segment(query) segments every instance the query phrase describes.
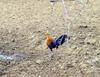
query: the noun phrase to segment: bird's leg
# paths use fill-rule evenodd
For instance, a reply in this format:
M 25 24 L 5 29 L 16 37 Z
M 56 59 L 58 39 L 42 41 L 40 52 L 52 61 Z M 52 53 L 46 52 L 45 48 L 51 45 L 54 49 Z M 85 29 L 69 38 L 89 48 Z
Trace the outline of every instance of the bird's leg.
M 56 46 L 56 49 L 58 49 L 58 46 Z
M 52 51 L 52 48 L 49 49 Z
M 49 51 L 48 54 L 49 58 L 53 58 L 54 54 L 52 51 Z

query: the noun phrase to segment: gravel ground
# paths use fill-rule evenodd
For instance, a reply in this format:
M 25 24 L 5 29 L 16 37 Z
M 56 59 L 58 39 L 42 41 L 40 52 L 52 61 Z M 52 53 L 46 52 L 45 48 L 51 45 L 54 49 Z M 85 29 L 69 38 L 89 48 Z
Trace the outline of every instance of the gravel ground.
M 0 0 L 0 54 L 1 52 L 8 53 L 22 53 L 26 55 L 27 55 L 27 57 L 21 60 L 11 61 L 0 61 L 0 77 L 99 77 L 100 75 L 100 24 L 100 8 L 99 10 L 100 4 L 100 0 L 65 0 L 65 4 L 67 9 L 67 13 L 64 12 L 64 9 L 62 4 L 61 1 L 55 2 L 54 6 L 53 4 L 52 6 L 49 0 Z M 66 33 L 69 37 L 70 35 L 70 40 L 62 45 L 56 50 L 55 48 L 51 53 L 49 49 L 45 49 L 44 43 L 45 39 L 45 32 L 49 31 L 51 35 L 55 37 L 59 37 L 60 35 Z M 53 56 L 49 55 L 53 54 Z

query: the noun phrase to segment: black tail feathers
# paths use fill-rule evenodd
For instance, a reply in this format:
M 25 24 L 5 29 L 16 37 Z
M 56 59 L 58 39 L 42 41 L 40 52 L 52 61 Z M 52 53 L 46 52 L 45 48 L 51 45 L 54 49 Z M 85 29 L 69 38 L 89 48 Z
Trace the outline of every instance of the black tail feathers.
M 62 45 L 65 41 L 66 39 L 70 39 L 70 37 L 69 37 L 65 34 L 63 35 L 62 35 L 58 38 L 56 40 L 56 44 L 57 46 Z

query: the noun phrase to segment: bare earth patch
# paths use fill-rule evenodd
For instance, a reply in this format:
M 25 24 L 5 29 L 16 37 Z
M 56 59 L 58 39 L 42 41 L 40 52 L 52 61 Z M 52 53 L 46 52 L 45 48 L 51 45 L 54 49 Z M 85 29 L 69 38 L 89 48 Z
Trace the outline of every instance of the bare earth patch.
M 72 1 L 68 0 L 65 1 L 65 6 L 66 4 L 68 12 L 67 16 L 64 12 L 64 9 L 62 4 L 59 0 L 53 7 L 50 3 L 49 0 L 0 0 L 0 54 L 3 53 L 6 55 L 11 54 L 9 55 L 18 53 L 17 56 L 21 53 L 25 54 L 26 58 L 24 58 L 16 60 L 14 59 L 9 61 L 5 61 L 1 60 L 1 55 L 0 58 L 0 77 L 99 77 L 100 75 L 100 25 L 99 27 L 100 21 L 100 8 L 99 10 L 100 4 L 100 0 L 70 0 Z M 69 31 L 70 40 L 62 45 L 56 50 L 55 48 L 51 53 L 49 49 L 45 49 L 44 45 L 45 37 L 45 32 L 47 31 L 51 32 L 49 33 L 55 37 L 61 36 L 60 35 L 68 32 L 68 26 L 70 26 Z M 54 54 L 51 57 L 50 54 Z

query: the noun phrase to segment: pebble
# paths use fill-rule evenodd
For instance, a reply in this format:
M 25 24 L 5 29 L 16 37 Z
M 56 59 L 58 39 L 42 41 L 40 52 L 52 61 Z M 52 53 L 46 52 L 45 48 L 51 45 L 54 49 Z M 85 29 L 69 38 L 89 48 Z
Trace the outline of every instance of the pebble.
M 36 63 L 39 64 L 43 63 L 43 60 L 38 59 L 37 58 Z
M 96 43 L 96 39 L 86 39 L 85 42 L 86 40 L 87 44 L 95 44 Z

